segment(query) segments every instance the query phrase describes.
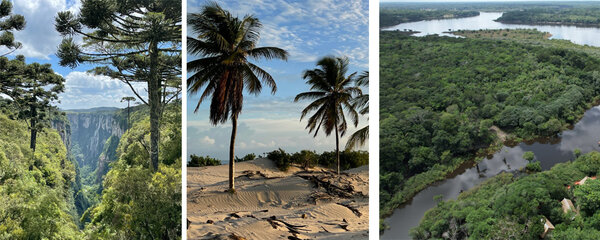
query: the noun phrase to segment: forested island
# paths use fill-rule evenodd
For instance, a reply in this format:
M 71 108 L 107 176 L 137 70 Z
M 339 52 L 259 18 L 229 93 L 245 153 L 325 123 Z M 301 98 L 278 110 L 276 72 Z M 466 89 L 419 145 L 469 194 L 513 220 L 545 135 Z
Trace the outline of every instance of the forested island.
M 600 199 L 597 195 L 600 191 L 600 180 L 594 179 L 600 172 L 600 152 L 592 152 L 579 157 L 574 161 L 555 165 L 551 170 L 527 175 L 523 173 L 503 173 L 460 195 L 457 200 L 451 200 L 446 202 L 440 201 L 436 207 L 428 211 L 418 227 L 411 231 L 411 236 L 416 239 L 467 239 L 539 239 L 540 235 L 554 239 L 600 239 L 600 233 Z
M 542 7 L 527 9 L 507 11 L 499 18 L 496 21 L 504 23 L 521 24 L 542 24 L 565 25 L 590 26 L 599 27 L 600 25 L 600 8 L 596 6 L 588 7 L 559 8 L 553 7 Z
M 479 11 L 446 10 L 414 10 L 410 9 L 388 8 L 380 8 L 380 27 L 388 27 L 397 25 L 402 23 L 419 21 L 426 20 L 456 18 L 471 17 L 479 15 Z
M 555 135 L 577 121 L 596 101 L 600 88 L 599 61 L 594 51 L 560 40 L 546 40 L 546 34 L 529 30 L 495 30 L 504 31 L 497 34 L 483 31 L 478 33 L 468 33 L 480 38 L 459 38 L 432 36 L 410 37 L 393 31 L 380 33 L 380 89 L 381 105 L 380 126 L 381 130 L 380 159 L 380 205 L 382 217 L 389 216 L 393 210 L 409 200 L 418 192 L 437 181 L 443 179 L 463 164 L 470 164 L 476 157 L 497 150 L 503 141 L 507 143 Z M 499 41 L 485 35 L 505 37 L 510 35 L 522 37 L 513 40 Z

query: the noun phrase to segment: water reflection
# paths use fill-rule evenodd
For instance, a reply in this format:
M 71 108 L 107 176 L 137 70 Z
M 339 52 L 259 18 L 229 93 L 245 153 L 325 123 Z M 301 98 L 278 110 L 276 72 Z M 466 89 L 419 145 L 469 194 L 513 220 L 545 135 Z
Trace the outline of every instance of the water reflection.
M 522 143 L 515 146 L 505 146 L 498 152 L 486 158 L 475 166 L 468 169 L 454 177 L 441 182 L 422 191 L 415 196 L 412 201 L 408 203 L 402 208 L 397 209 L 392 216 L 384 221 L 392 228 L 385 231 L 381 239 L 409 239 L 409 230 L 418 225 L 425 212 L 435 206 L 434 196 L 443 195 L 443 200 L 456 199 L 460 193 L 477 185 L 485 180 L 502 172 L 513 172 L 525 166 L 527 161 L 522 158 L 525 151 L 532 151 L 540 162 L 543 170 L 548 170 L 557 163 L 569 161 L 574 159 L 573 150 L 577 148 L 581 149 L 584 154 L 593 150 L 600 151 L 598 144 L 600 137 L 600 106 L 596 106 L 586 112 L 581 120 L 570 130 L 565 131 L 557 138 L 552 141 L 541 140 L 531 143 Z
M 552 33 L 551 39 L 566 39 L 578 44 L 596 46 L 600 46 L 600 29 L 592 27 L 566 26 L 556 25 L 534 25 L 512 24 L 506 24 L 493 21 L 503 14 L 500 12 L 482 12 L 479 16 L 455 19 L 434 20 L 406 23 L 387 28 L 383 30 L 400 30 L 409 29 L 419 31 L 415 36 L 423 36 L 433 34 L 437 34 L 445 36 L 454 36 L 443 32 L 449 31 L 462 30 L 497 29 L 521 29 L 526 28 L 531 29 L 536 28 L 541 31 Z

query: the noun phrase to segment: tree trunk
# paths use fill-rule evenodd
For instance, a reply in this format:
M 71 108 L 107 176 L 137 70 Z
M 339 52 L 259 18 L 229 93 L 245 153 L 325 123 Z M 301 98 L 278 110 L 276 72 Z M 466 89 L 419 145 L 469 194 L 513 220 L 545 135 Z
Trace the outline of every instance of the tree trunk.
M 37 124 L 36 117 L 37 119 L 37 111 L 35 107 L 33 106 L 31 106 L 31 126 L 30 147 L 33 151 L 35 153 L 36 146 L 37 130 L 36 126 Z
M 337 122 L 335 127 L 336 141 L 336 149 L 337 167 L 337 173 L 339 176 L 340 172 L 340 162 L 339 145 L 339 140 L 338 127 Z
M 232 119 L 232 129 L 230 145 L 229 160 L 229 188 L 230 192 L 234 192 L 235 191 L 234 184 L 234 174 L 235 168 L 234 163 L 235 165 L 234 152 L 234 147 L 236 135 L 237 127 L 237 116 L 233 114 Z
M 159 133 L 160 103 L 160 92 L 161 78 L 157 70 L 159 64 L 158 61 L 158 46 L 157 42 L 150 42 L 150 76 L 148 84 L 149 99 L 150 111 L 150 151 L 151 167 L 153 171 L 158 171 L 159 141 Z
M 126 131 L 129 129 L 130 125 L 130 101 L 128 101 L 128 105 L 127 110 L 128 113 L 127 118 L 128 116 L 127 120 L 127 124 Z

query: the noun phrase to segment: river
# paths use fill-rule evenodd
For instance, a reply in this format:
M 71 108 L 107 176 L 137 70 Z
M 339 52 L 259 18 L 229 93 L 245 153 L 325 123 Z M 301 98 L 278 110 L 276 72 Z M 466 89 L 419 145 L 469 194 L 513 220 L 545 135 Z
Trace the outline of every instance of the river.
M 600 151 L 598 144 L 600 136 L 600 105 L 586 111 L 581 120 L 574 125 L 572 129 L 562 132 L 557 138 L 533 142 L 523 142 L 516 146 L 503 146 L 501 150 L 483 160 L 474 167 L 466 169 L 453 177 L 437 183 L 421 191 L 409 202 L 394 211 L 393 215 L 384 220 L 390 228 L 385 231 L 380 239 L 410 239 L 409 230 L 417 226 L 427 210 L 435 207 L 434 196 L 442 195 L 444 200 L 456 199 L 460 192 L 467 190 L 504 171 L 514 171 L 525 166 L 527 161 L 523 159 L 523 152 L 532 151 L 540 162 L 543 170 L 547 170 L 556 164 L 574 159 L 573 149 L 580 148 L 584 154 L 592 150 Z M 431 34 L 450 35 L 442 33 L 449 30 L 503 29 L 533 28 L 553 34 L 551 38 L 560 39 L 566 39 L 578 44 L 585 44 L 595 46 L 600 46 L 600 28 L 551 25 L 522 25 L 498 23 L 493 21 L 503 14 L 497 13 L 482 12 L 480 16 L 456 19 L 435 20 L 405 23 L 384 30 L 409 29 L 422 32 L 416 36 L 422 36 Z

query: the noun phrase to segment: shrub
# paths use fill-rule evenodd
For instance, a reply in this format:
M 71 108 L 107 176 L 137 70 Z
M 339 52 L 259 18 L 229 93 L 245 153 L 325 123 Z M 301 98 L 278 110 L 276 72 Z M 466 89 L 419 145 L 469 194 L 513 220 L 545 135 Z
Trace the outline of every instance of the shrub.
M 526 165 L 526 170 L 530 172 L 539 172 L 541 171 L 541 167 L 540 162 L 531 162 Z
M 533 152 L 529 151 L 528 151 L 524 153 L 523 156 L 524 159 L 530 162 L 533 160 L 534 160 L 535 156 Z
M 345 170 L 362 166 L 368 164 L 369 155 L 367 151 L 344 151 L 340 153 L 340 169 Z M 325 152 L 320 155 L 319 160 L 319 164 L 331 168 L 337 168 L 336 151 L 331 152 Z
M 187 167 L 195 167 L 212 166 L 216 166 L 221 165 L 221 161 L 214 158 L 212 158 L 208 156 L 205 157 L 199 156 L 193 154 L 189 157 L 192 159 L 188 162 Z
M 294 163 L 299 164 L 305 168 L 314 167 L 317 163 L 319 159 L 319 155 L 314 152 L 315 151 L 302 150 L 302 151 L 295 153 L 291 156 L 291 161 Z
M 271 152 L 267 153 L 267 158 L 273 161 L 276 165 L 281 171 L 287 171 L 289 168 L 291 161 L 291 156 L 285 152 L 285 151 L 280 148 L 277 150 L 275 150 Z
M 246 155 L 242 158 L 235 157 L 237 158 L 235 158 L 235 162 L 243 162 L 252 160 L 256 159 L 256 155 L 252 153 Z

